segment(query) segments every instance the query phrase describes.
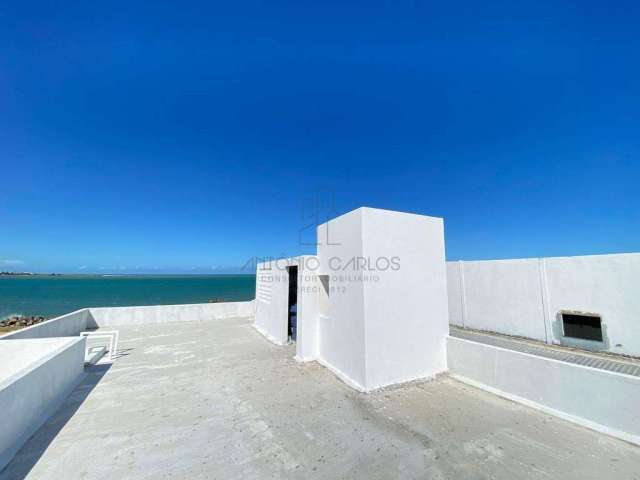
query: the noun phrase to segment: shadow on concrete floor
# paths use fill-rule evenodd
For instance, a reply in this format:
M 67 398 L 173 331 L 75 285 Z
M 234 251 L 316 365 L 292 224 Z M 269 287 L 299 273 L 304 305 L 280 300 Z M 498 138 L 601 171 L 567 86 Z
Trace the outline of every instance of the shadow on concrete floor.
M 9 464 L 0 472 L 0 480 L 7 480 L 22 479 L 26 477 L 61 430 L 72 417 L 98 383 L 111 367 L 111 363 L 91 366 L 85 368 L 85 377 L 76 387 L 63 404 L 23 446 L 16 454 Z
M 114 355 L 114 359 L 116 359 L 130 355 L 130 352 L 134 350 L 134 348 L 129 348 L 125 349 L 118 349 Z

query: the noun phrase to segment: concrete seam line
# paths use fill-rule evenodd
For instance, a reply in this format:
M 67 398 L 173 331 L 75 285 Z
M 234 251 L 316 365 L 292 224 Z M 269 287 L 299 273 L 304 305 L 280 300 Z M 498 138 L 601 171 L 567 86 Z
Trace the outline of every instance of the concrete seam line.
M 367 354 L 367 330 L 366 326 L 367 322 L 363 321 L 362 329 L 364 341 L 363 352 L 364 357 L 363 380 L 364 388 L 366 392 L 369 360 Z M 366 209 L 363 208 L 360 216 L 360 250 L 362 257 L 367 258 L 364 247 L 365 246 L 364 237 L 364 221 L 366 214 Z M 367 303 L 365 298 L 367 289 L 365 284 L 361 282 L 362 296 L 362 310 L 365 319 L 368 314 L 366 310 Z
M 540 291 L 542 307 L 542 317 L 545 335 L 545 343 L 549 344 L 550 342 L 548 330 L 548 306 L 547 308 L 548 302 L 546 286 L 545 262 L 544 258 L 538 258 L 538 267 L 539 279 Z
M 467 320 L 467 314 L 466 291 L 466 287 L 464 273 L 464 263 L 461 259 L 459 262 L 459 276 L 460 294 L 460 298 L 462 310 L 462 326 L 465 327 Z

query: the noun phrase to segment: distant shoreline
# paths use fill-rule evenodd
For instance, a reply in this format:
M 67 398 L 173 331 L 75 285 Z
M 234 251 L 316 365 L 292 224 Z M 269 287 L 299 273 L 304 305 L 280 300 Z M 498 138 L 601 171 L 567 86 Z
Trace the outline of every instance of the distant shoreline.
M 2 271 L 4 272 L 0 272 L 0 276 L 60 276 L 64 274 L 56 273 L 43 273 L 21 272 L 12 272 Z

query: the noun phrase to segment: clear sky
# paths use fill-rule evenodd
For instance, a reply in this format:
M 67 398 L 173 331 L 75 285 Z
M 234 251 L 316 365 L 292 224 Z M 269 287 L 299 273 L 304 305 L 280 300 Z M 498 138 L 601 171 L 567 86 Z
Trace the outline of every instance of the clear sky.
M 224 272 L 254 257 L 312 253 L 313 247 L 298 244 L 302 205 L 316 191 L 333 192 L 337 214 L 363 205 L 445 217 L 447 257 L 452 260 L 588 254 L 640 251 L 640 4 L 636 2 L 542 1 L 468 2 L 212 2 L 127 0 L 108 2 L 2 2 L 0 14 L 0 270 L 83 272 Z

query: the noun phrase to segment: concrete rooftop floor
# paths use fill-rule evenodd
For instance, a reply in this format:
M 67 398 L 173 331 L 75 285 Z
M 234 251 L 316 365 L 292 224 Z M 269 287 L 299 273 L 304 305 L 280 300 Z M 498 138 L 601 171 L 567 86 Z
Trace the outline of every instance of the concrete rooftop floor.
M 445 376 L 433 382 L 411 384 L 367 394 L 357 393 L 338 380 L 331 372 L 315 363 L 295 363 L 293 346 L 279 347 L 270 344 L 251 327 L 252 318 L 121 327 L 120 358 L 111 366 L 92 366 L 86 379 L 74 392 L 60 411 L 29 441 L 0 475 L 0 479 L 19 478 L 47 479 L 162 478 L 253 479 L 277 478 L 378 479 L 402 478 L 509 479 L 517 478 L 640 479 L 640 448 L 569 423 L 459 383 Z

